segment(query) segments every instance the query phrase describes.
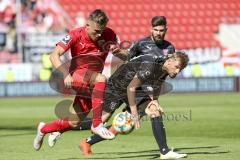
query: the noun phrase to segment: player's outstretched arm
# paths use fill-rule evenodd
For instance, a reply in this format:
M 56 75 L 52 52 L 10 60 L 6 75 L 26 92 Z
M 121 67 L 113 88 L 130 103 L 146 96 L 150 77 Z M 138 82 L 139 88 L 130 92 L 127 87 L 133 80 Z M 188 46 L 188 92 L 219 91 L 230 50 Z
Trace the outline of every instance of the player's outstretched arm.
M 133 79 L 130 83 L 127 88 L 127 92 L 128 100 L 130 106 L 131 112 L 135 121 L 135 126 L 137 130 L 140 126 L 138 113 L 137 109 L 136 98 L 136 89 L 141 86 L 141 82 L 138 78 L 136 74 Z
M 120 49 L 119 52 L 115 53 L 113 53 L 114 55 L 124 61 L 127 61 L 129 56 L 129 51 L 125 49 Z
M 126 61 L 127 60 L 129 55 L 129 51 L 126 49 L 121 49 L 116 45 L 110 45 L 110 52 L 115 56 L 124 61 Z

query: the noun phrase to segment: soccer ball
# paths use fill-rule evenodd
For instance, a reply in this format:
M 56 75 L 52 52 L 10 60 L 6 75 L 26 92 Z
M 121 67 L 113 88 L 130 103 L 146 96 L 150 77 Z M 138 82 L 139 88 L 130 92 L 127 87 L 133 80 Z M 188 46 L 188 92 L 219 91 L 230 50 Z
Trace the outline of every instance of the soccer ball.
M 125 111 L 126 112 L 121 112 L 119 113 L 114 117 L 112 125 L 117 132 L 121 134 L 127 134 L 131 132 L 134 128 L 134 122 L 132 118 L 131 119 L 131 114 L 129 112 Z

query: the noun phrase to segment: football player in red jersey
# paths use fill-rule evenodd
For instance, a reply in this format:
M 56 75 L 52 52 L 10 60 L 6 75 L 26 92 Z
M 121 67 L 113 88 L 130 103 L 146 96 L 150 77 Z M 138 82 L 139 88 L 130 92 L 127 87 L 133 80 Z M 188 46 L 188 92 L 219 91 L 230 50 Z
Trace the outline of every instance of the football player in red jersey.
M 101 119 L 103 104 L 103 99 L 106 83 L 106 77 L 100 73 L 103 69 L 105 60 L 109 52 L 112 52 L 116 56 L 122 59 L 127 58 L 127 51 L 119 48 L 117 44 L 117 37 L 114 31 L 106 26 L 108 22 L 108 18 L 102 10 L 98 9 L 90 13 L 86 26 L 72 30 L 61 41 L 56 44 L 56 47 L 50 56 L 50 59 L 54 67 L 64 75 L 64 84 L 66 88 L 72 88 L 76 91 L 76 95 L 72 107 L 73 105 L 72 117 L 68 117 L 56 120 L 50 123 L 46 123 L 40 122 L 37 129 L 37 134 L 33 144 L 35 150 L 40 150 L 44 136 L 48 133 L 57 132 L 63 132 L 75 127 L 87 116 L 91 109 L 93 110 L 92 132 L 100 136 L 105 139 L 113 139 L 115 136 L 109 130 L 104 127 Z M 60 60 L 60 56 L 64 54 L 70 48 L 72 58 L 69 69 L 65 68 L 62 61 Z M 83 92 L 89 93 L 89 96 L 80 96 Z

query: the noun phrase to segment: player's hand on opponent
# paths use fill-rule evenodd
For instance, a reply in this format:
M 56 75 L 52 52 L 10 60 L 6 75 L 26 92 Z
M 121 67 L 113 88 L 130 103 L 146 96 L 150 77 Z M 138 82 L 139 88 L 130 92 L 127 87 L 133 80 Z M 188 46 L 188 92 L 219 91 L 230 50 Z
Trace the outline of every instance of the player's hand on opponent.
M 120 49 L 118 45 L 114 44 L 111 44 L 109 47 L 109 51 L 114 55 L 120 52 L 121 49 Z
M 114 44 L 110 44 L 109 48 L 109 52 L 110 52 L 115 56 L 119 58 L 123 61 L 127 61 L 129 57 L 128 54 L 129 56 L 129 51 L 126 49 L 121 49 L 118 45 Z
M 145 110 L 145 112 L 149 115 L 155 117 L 153 116 L 157 116 L 156 111 L 156 110 L 162 114 L 164 114 L 164 110 L 163 109 L 160 105 L 158 101 L 159 100 L 152 100 L 147 106 Z
M 155 105 L 160 112 L 163 113 L 164 113 L 164 111 L 162 107 L 160 105 L 158 101 L 159 100 L 152 100 L 148 105 L 148 106 Z
M 65 76 L 64 80 L 64 84 L 66 88 L 71 88 L 73 84 L 73 79 L 71 75 L 69 74 Z

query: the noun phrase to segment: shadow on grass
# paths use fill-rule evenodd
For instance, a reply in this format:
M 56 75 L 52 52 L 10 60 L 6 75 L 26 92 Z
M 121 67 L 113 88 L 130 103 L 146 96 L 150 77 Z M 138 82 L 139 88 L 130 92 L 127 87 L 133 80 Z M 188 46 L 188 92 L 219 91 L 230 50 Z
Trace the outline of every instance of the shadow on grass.
M 1 138 L 12 137 L 22 136 L 29 135 L 33 135 L 36 133 L 32 132 L 24 132 L 26 133 L 22 133 L 8 134 L 0 134 L 0 140 Z
M 203 152 L 199 151 L 201 152 L 188 152 L 185 154 L 192 155 L 197 154 L 195 155 L 202 154 L 207 154 L 211 155 L 216 154 L 223 154 L 230 153 L 230 151 L 223 151 L 209 152 Z
M 8 130 L 13 131 L 17 130 L 15 131 L 24 130 L 22 131 L 29 130 L 27 131 L 32 130 L 36 130 L 36 126 L 0 126 L 0 130 Z
M 23 136 L 27 135 L 31 135 L 35 134 L 35 132 L 36 128 L 32 127 L 28 127 L 24 126 L 23 127 L 17 126 L 19 127 L 13 126 L 9 127 L 7 126 L 3 126 L 5 127 L 0 127 L 0 138 L 10 137 Z M 2 131 L 5 134 L 1 134 Z
M 143 150 L 145 151 L 140 151 L 126 152 L 108 152 L 110 154 L 119 154 L 117 155 L 126 154 L 143 153 L 156 152 L 159 152 L 159 150 Z M 190 149 L 208 149 L 217 148 L 221 146 L 203 146 L 201 147 L 194 147 L 180 148 L 175 148 L 174 151 L 178 152 L 178 151 Z M 95 155 L 102 154 L 106 154 L 107 152 L 104 153 L 95 153 Z
M 221 146 L 203 146 L 199 147 L 188 147 L 180 148 L 176 148 L 173 150 L 177 152 L 178 151 L 192 149 L 209 149 L 218 148 Z
M 113 157 L 108 157 L 110 156 L 106 157 L 108 156 L 104 157 L 89 157 L 75 158 L 57 159 L 60 160 L 73 160 L 88 159 L 98 159 L 102 160 L 107 159 L 127 159 L 136 158 L 143 159 L 144 156 L 144 159 L 159 159 L 159 154 L 152 154 L 144 155 L 140 154 L 142 155 L 128 156 L 123 156 L 115 157 L 117 156 Z
M 58 159 L 59 160 L 67 160 L 84 159 L 103 159 L 101 160 L 108 159 L 123 159 L 138 158 L 151 159 L 158 159 L 160 155 L 159 154 L 159 150 L 142 150 L 142 151 L 124 152 L 113 152 L 97 153 L 93 154 L 96 155 L 92 157 L 88 157 L 80 158 L 82 157 L 76 158 Z M 203 154 L 205 155 L 222 154 L 226 154 L 231 152 L 229 151 L 213 151 L 205 152 L 201 151 L 199 151 L 194 152 L 184 152 L 189 155 L 199 155 Z M 174 149 L 174 151 L 188 150 L 193 149 L 211 149 L 218 148 L 221 146 L 203 146 L 199 147 L 195 147 L 179 148 Z M 104 155 L 101 157 L 96 157 L 99 155 Z M 109 156 L 110 153 L 113 156 Z M 128 155 L 130 154 L 136 154 L 134 155 Z
M 142 155 L 134 155 L 124 156 L 120 156 L 116 157 L 118 156 L 114 156 L 110 157 L 112 156 L 98 157 L 93 157 L 95 156 L 91 157 L 86 157 L 72 158 L 74 157 L 70 158 L 58 159 L 59 160 L 70 160 L 85 159 L 102 159 L 100 160 L 109 159 L 124 159 L 137 158 L 142 159 L 144 156 L 144 159 L 155 159 L 159 158 L 159 154 L 144 154 L 146 155 L 140 154 Z

